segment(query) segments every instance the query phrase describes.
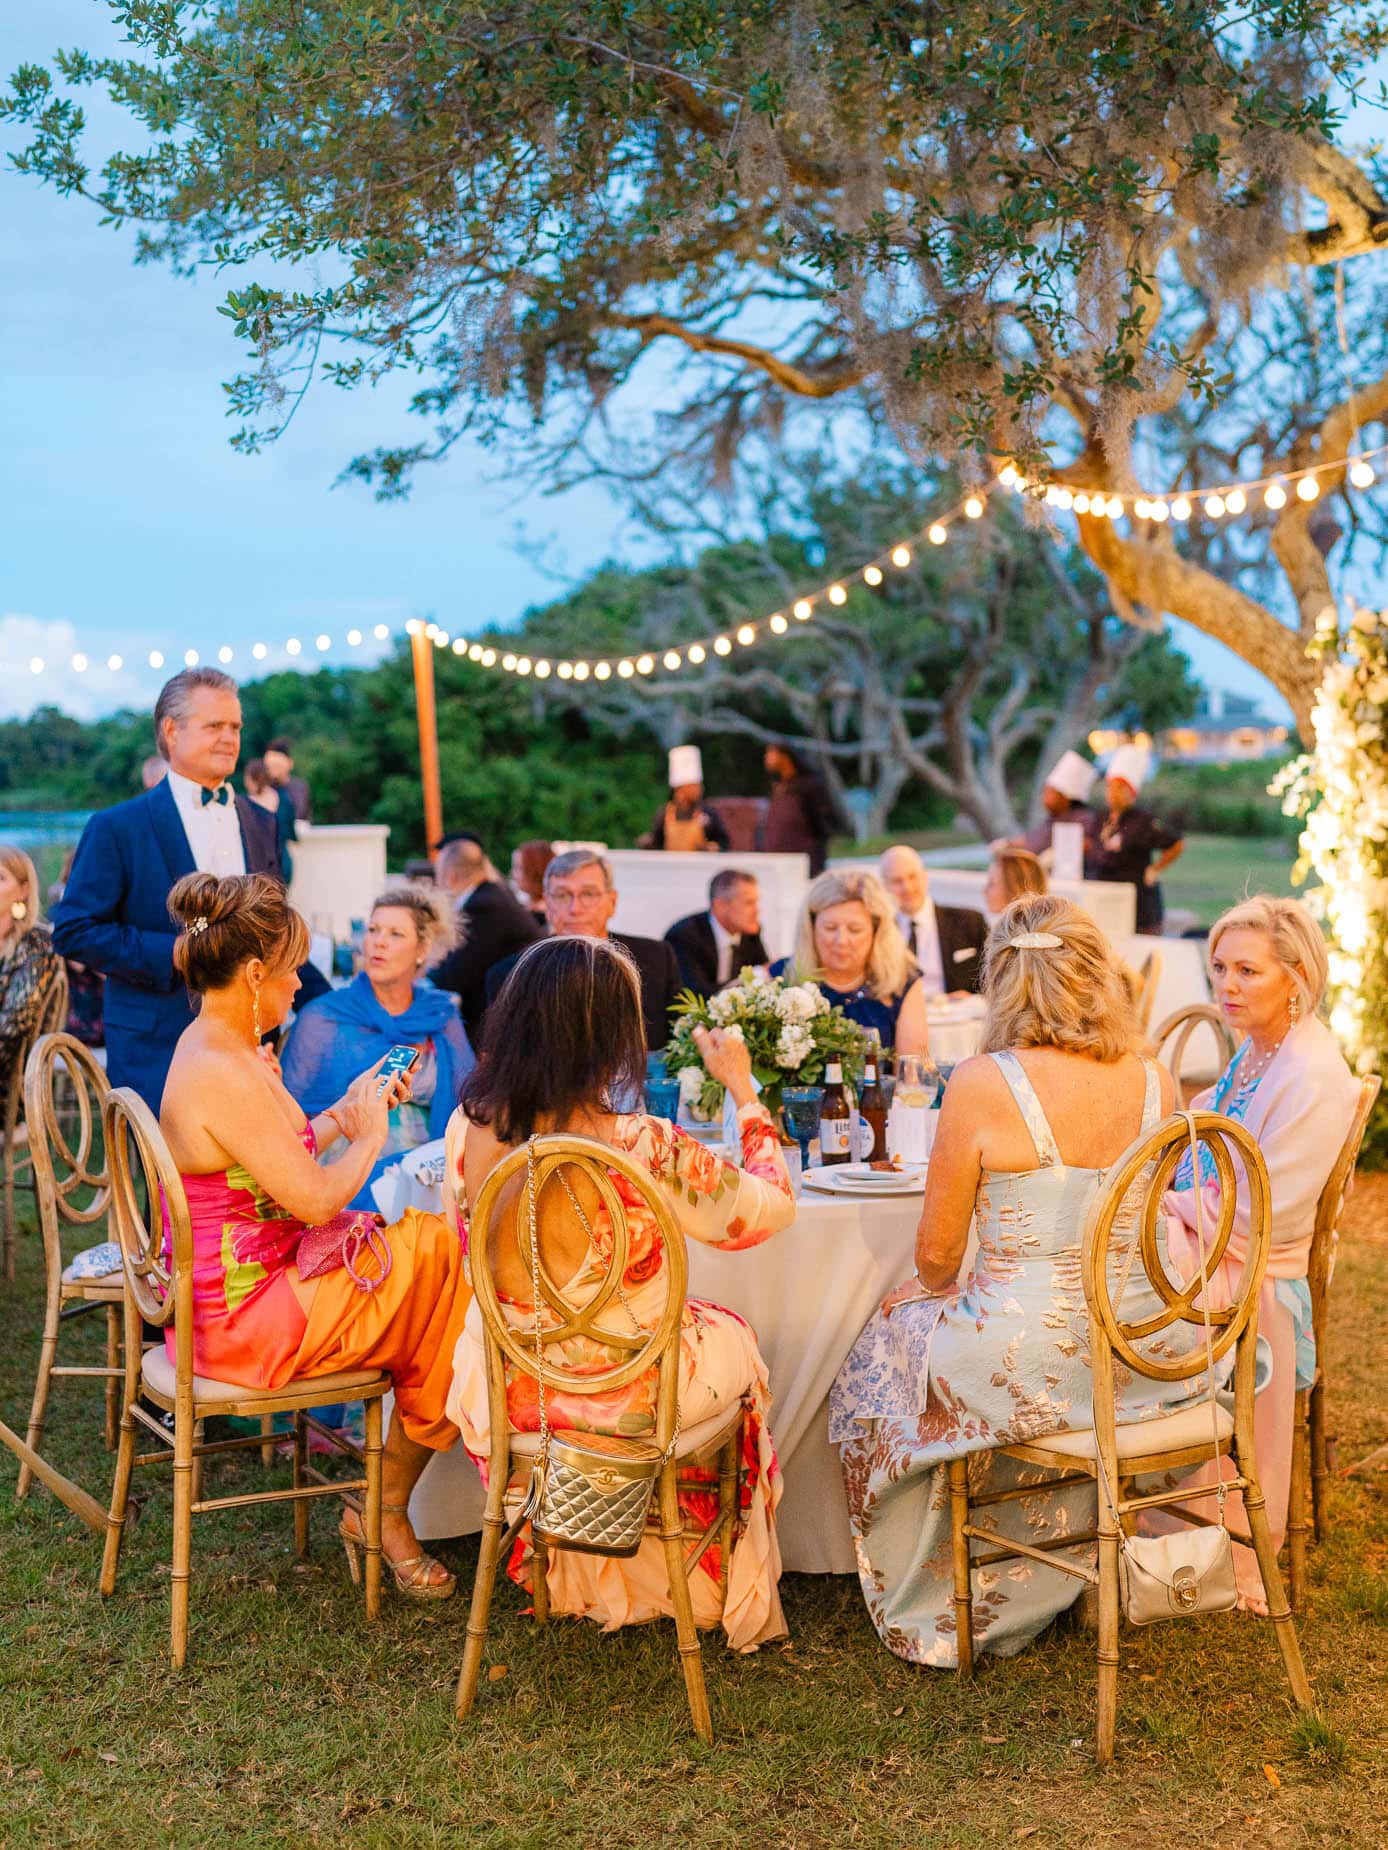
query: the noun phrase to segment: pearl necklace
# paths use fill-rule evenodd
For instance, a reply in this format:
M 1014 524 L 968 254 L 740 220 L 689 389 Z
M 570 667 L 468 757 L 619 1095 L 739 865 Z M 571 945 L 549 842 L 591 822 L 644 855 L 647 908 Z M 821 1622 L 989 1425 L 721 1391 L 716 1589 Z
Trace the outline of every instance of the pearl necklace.
M 1240 1085 L 1241 1089 L 1256 1084 L 1266 1072 L 1279 1050 L 1285 1039 L 1285 1033 L 1255 1065 L 1250 1064 L 1241 1075 Z

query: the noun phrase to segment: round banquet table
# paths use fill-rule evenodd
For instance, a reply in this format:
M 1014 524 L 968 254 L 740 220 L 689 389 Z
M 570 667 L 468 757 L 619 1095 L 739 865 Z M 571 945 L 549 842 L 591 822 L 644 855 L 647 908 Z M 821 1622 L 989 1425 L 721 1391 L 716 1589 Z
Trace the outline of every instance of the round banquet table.
M 785 1570 L 815 1573 L 853 1573 L 856 1565 L 837 1451 L 828 1441 L 827 1398 L 833 1381 L 859 1332 L 889 1288 L 912 1274 L 920 1193 L 871 1199 L 806 1192 L 799 1196 L 796 1221 L 760 1246 L 729 1253 L 688 1241 L 689 1293 L 734 1310 L 754 1328 L 771 1380 L 770 1424 L 785 1482 L 776 1522 Z M 477 1470 L 460 1444 L 430 1459 L 412 1495 L 410 1513 L 416 1532 L 425 1541 L 476 1532 L 481 1526 L 485 1498 Z M 427 1169 L 436 1146 L 426 1144 L 379 1178 L 374 1190 L 378 1206 L 391 1219 L 409 1205 L 441 1211 L 441 1188 L 414 1180 L 413 1171 Z

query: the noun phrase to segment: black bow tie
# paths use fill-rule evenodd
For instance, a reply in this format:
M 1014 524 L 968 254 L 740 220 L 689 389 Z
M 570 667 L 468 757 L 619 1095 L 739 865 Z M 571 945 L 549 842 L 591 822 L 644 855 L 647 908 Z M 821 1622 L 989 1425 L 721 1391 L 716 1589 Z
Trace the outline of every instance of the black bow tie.
M 203 806 L 214 803 L 225 805 L 229 803 L 231 798 L 231 790 L 229 784 L 224 782 L 214 788 L 202 787 L 200 791 L 200 801 Z

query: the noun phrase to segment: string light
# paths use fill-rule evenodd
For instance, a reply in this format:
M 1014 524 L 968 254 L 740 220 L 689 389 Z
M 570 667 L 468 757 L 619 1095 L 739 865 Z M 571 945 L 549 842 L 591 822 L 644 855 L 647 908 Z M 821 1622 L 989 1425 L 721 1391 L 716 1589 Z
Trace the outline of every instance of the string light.
M 233 651 L 229 646 L 223 645 L 218 651 L 218 660 L 224 665 L 229 664 L 233 658 Z
M 837 583 L 830 586 L 827 593 L 829 602 L 836 606 L 841 606 L 847 601 L 847 592 L 842 584 Z
M 883 574 L 880 567 L 875 564 L 871 564 L 863 569 L 862 578 L 867 585 L 874 588 L 881 585 L 883 581 Z
M 158 650 L 154 650 L 149 653 L 148 660 L 149 666 L 153 669 L 161 669 L 164 665 L 165 659 L 162 653 Z

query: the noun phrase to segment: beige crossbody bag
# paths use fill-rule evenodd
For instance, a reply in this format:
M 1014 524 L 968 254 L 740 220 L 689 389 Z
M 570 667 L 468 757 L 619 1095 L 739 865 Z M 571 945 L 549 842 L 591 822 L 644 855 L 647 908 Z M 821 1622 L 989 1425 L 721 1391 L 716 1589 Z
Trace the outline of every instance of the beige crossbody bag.
M 1218 1524 L 1210 1527 L 1185 1527 L 1173 1533 L 1154 1536 L 1127 1536 L 1120 1531 L 1119 1577 L 1122 1609 L 1130 1624 L 1139 1625 L 1203 1612 L 1232 1610 L 1237 1601 L 1232 1540 L 1225 1523 L 1226 1488 L 1222 1476 L 1207 1282 L 1201 1296 L 1214 1461 L 1217 1478 Z M 1207 1264 L 1198 1141 L 1194 1115 L 1185 1111 L 1193 1165 L 1197 1239 L 1202 1275 Z M 1115 1524 L 1118 1517 L 1095 1434 L 1097 1474 Z M 1136 1246 L 1135 1241 L 1125 1266 L 1115 1306 L 1121 1302 Z

